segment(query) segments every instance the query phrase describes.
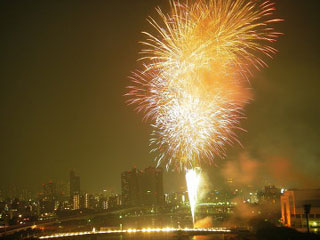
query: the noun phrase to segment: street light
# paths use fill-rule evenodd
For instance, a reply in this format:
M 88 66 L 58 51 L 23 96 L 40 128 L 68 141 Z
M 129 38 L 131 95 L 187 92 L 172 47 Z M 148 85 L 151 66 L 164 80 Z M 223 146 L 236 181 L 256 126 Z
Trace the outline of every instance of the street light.
M 311 205 L 309 204 L 305 204 L 304 207 L 304 211 L 306 218 L 307 230 L 308 234 L 310 232 L 309 225 L 309 215 L 311 207 Z

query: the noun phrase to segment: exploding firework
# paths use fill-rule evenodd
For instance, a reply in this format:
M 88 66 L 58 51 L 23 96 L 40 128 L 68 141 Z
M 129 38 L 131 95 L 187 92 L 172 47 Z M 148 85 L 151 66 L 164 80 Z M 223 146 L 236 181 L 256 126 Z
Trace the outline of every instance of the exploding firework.
M 250 99 L 250 90 L 247 83 L 253 68 L 259 69 L 267 65 L 263 60 L 264 56 L 271 57 L 276 51 L 271 45 L 280 34 L 273 29 L 272 24 L 281 20 L 272 17 L 275 10 L 273 3 L 269 1 L 249 0 L 195 0 L 193 1 L 170 1 L 170 13 L 166 14 L 158 7 L 159 21 L 152 18 L 147 19 L 155 30 L 154 34 L 145 32 L 146 39 L 142 42 L 143 46 L 141 61 L 142 69 L 134 73 L 132 77 L 133 83 L 128 94 L 130 98 L 129 103 L 137 105 L 137 110 L 143 112 L 145 120 L 150 121 L 153 131 L 151 141 L 152 151 L 158 151 L 160 155 L 156 159 L 159 165 L 163 163 L 168 167 L 173 166 L 179 169 L 191 169 L 200 166 L 202 162 L 211 163 L 216 156 L 225 157 L 226 146 L 238 142 L 236 132 L 243 117 L 243 109 Z

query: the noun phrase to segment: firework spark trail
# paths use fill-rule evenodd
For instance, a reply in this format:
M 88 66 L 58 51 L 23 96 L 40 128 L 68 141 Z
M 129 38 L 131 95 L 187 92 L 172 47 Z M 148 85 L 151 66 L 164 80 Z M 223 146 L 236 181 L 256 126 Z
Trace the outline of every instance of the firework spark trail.
M 198 199 L 198 190 L 201 180 L 201 175 L 199 167 L 194 169 L 192 169 L 186 170 L 186 176 L 185 174 L 188 191 L 188 194 L 191 211 L 193 220 L 193 224 L 195 221 L 195 212 L 196 206 Z

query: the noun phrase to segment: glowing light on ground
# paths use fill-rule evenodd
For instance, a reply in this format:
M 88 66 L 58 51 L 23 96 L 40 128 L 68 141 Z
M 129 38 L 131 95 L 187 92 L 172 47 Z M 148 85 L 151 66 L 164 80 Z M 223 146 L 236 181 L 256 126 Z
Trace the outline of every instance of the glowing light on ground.
M 72 237 L 88 235 L 110 234 L 131 234 L 142 233 L 146 234 L 151 233 L 174 233 L 183 232 L 214 233 L 230 233 L 231 231 L 230 229 L 224 228 L 173 228 L 167 227 L 165 228 L 151 228 L 133 229 L 119 230 L 97 231 L 98 230 L 92 231 L 77 232 L 65 233 L 57 233 L 57 234 L 42 236 L 38 238 L 41 239 L 51 239 L 55 238 Z

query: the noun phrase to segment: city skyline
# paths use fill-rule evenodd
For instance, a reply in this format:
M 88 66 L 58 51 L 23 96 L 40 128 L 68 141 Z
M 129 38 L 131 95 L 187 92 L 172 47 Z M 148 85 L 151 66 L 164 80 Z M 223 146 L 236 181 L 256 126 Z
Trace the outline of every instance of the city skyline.
M 124 104 L 126 99 L 123 95 L 129 82 L 128 75 L 136 67 L 135 60 L 140 47 L 138 42 L 141 38 L 140 32 L 148 28 L 145 22 L 146 16 L 155 14 L 154 6 L 160 5 L 166 7 L 167 3 L 159 0 L 149 1 L 138 0 L 134 3 L 128 0 L 110 4 L 101 2 L 73 4 L 69 3 L 39 2 L 34 3 L 16 2 L 1 2 L 3 34 L 0 45 L 5 46 L 1 59 L 2 81 L 1 94 L 1 162 L 4 170 L 0 178 L 0 189 L 14 183 L 18 186 L 33 189 L 50 180 L 67 180 L 69 170 L 74 168 L 83 181 L 83 188 L 92 192 L 109 186 L 120 192 L 119 174 L 135 165 L 144 169 L 152 164 L 153 155 L 149 153 L 148 142 L 150 130 L 131 109 Z M 213 179 L 212 184 L 222 184 L 223 176 L 239 177 L 244 184 L 256 181 L 259 174 L 265 175 L 265 180 L 275 184 L 290 184 L 303 187 L 319 186 L 319 129 L 320 111 L 317 98 L 319 86 L 317 65 L 318 39 L 319 20 L 315 0 L 301 5 L 293 4 L 291 0 L 277 2 L 278 15 L 286 20 L 278 26 L 285 35 L 277 45 L 279 53 L 273 61 L 268 62 L 272 67 L 260 71 L 252 84 L 255 100 L 247 108 L 247 119 L 241 124 L 249 133 L 239 133 L 243 148 L 237 145 L 228 149 L 228 156 L 226 160 L 216 159 L 216 163 L 209 171 L 209 177 Z M 177 179 L 173 173 L 164 173 L 165 188 L 177 188 L 183 184 L 183 175 Z M 178 181 L 175 187 L 170 183 Z M 244 174 L 249 177 L 241 178 Z

